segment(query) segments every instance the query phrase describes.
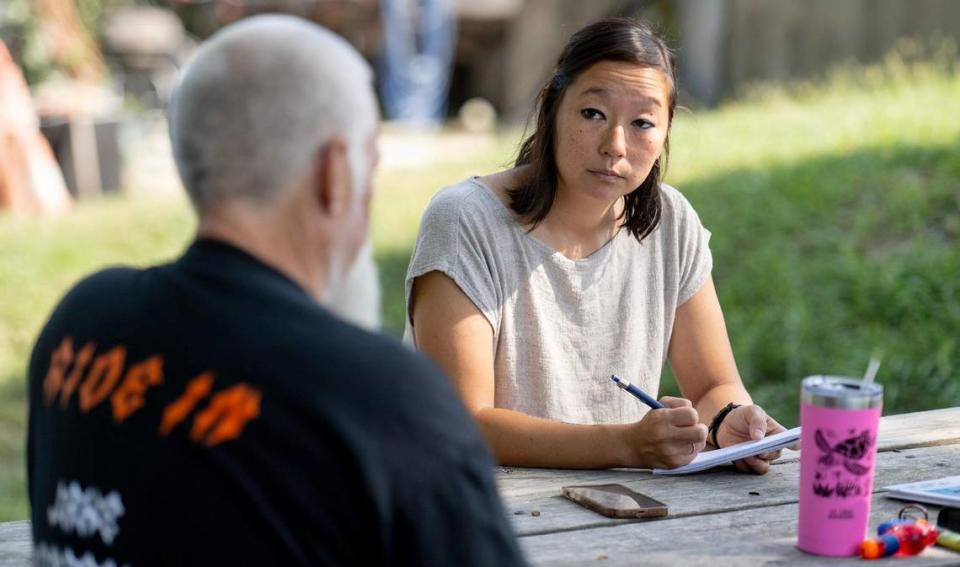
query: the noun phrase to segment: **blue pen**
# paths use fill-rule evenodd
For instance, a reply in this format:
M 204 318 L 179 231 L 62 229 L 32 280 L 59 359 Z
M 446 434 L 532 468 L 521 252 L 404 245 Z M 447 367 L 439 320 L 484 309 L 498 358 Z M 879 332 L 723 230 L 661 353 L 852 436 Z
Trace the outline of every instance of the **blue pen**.
M 626 391 L 647 405 L 654 409 L 661 409 L 666 407 L 658 401 L 647 394 L 637 387 L 633 385 L 628 381 L 622 379 L 616 375 L 612 375 L 611 378 L 616 384 L 620 388 Z

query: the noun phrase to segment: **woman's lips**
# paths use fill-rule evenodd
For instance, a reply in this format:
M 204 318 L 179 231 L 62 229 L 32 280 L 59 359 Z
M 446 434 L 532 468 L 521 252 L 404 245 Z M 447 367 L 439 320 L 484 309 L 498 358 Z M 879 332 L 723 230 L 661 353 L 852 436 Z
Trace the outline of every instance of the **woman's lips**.
M 615 173 L 609 171 L 603 170 L 588 170 L 591 174 L 605 181 L 612 182 L 616 182 L 621 181 L 623 177 Z

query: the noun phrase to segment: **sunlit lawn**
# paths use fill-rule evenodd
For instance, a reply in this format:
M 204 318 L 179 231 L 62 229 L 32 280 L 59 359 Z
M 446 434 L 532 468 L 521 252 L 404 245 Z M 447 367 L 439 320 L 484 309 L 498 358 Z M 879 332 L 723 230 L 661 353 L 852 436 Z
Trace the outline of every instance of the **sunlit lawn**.
M 960 81 L 956 73 L 892 66 L 851 75 L 828 86 L 798 92 L 775 91 L 712 111 L 680 112 L 674 128 L 668 181 L 686 193 L 713 234 L 714 272 L 742 375 L 758 401 L 789 425 L 796 423 L 799 378 L 812 373 L 861 374 L 871 353 L 882 352 L 885 360 L 879 379 L 887 387 L 886 412 L 891 413 L 960 404 L 960 145 Z M 61 294 L 81 276 L 102 266 L 119 263 L 145 265 L 174 257 L 189 241 L 194 223 L 184 198 L 124 198 L 85 202 L 63 220 L 0 218 L 0 521 L 26 517 L 23 452 L 25 404 L 23 376 L 31 341 Z M 396 333 L 403 322 L 403 277 L 422 209 L 436 189 L 470 175 L 492 171 L 509 162 L 519 134 L 512 130 L 474 153 L 439 151 L 432 165 L 396 166 L 380 171 L 372 232 L 384 291 L 386 331 Z

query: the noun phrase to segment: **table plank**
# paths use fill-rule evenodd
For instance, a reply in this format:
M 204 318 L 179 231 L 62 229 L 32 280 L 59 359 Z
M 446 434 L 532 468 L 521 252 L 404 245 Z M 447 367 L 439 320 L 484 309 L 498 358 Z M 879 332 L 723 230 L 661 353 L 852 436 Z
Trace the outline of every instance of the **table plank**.
M 15 522 L 0 523 L 0 567 L 22 567 L 31 565 L 31 552 L 32 548 L 30 524 L 27 520 Z
M 795 502 L 798 498 L 799 460 L 775 464 L 768 474 L 760 476 L 743 474 L 728 468 L 684 476 L 662 477 L 639 471 L 566 471 L 552 475 L 550 471 L 542 471 L 534 476 L 523 478 L 515 487 L 511 479 L 500 478 L 499 486 L 505 506 L 516 533 L 525 536 L 581 529 L 618 523 L 636 522 L 633 520 L 612 520 L 577 505 L 560 495 L 560 487 L 572 484 L 618 483 L 668 504 L 670 517 L 682 517 L 749 509 Z M 888 485 L 955 475 L 955 463 L 960 462 L 960 443 L 949 445 L 934 445 L 904 450 L 896 449 L 877 454 L 875 490 Z M 663 520 L 643 520 L 653 522 Z
M 878 451 L 884 451 L 924 446 L 960 443 L 960 407 L 942 409 L 887 416 L 881 418 L 878 438 Z
M 520 538 L 520 544 L 528 560 L 534 565 L 564 564 L 569 565 L 597 564 L 602 565 L 709 565 L 713 567 L 752 565 L 798 565 L 863 566 L 861 558 L 827 558 L 808 555 L 795 548 L 798 507 L 794 502 L 752 510 L 744 510 L 699 516 L 695 518 L 677 518 L 654 522 L 618 524 L 566 533 L 558 533 Z M 909 561 L 909 565 L 960 565 L 960 554 L 933 546 Z M 881 522 L 895 517 L 902 503 L 875 495 L 871 515 L 871 531 Z

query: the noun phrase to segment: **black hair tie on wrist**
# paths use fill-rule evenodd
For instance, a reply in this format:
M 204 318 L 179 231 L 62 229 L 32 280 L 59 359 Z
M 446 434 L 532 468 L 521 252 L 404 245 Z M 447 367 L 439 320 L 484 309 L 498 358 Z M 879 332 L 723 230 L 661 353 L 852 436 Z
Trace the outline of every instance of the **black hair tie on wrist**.
M 716 438 L 718 430 L 722 422 L 729 413 L 742 405 L 731 402 L 725 406 L 714 416 L 708 429 L 708 433 L 714 447 L 719 449 L 720 448 Z

